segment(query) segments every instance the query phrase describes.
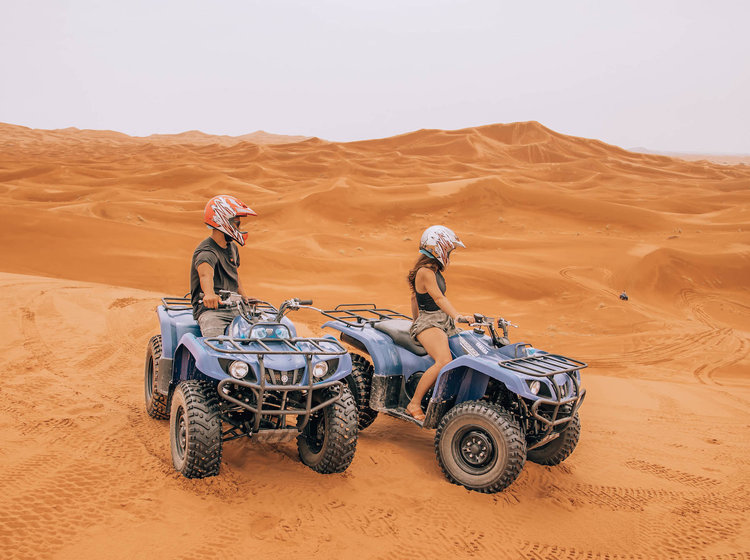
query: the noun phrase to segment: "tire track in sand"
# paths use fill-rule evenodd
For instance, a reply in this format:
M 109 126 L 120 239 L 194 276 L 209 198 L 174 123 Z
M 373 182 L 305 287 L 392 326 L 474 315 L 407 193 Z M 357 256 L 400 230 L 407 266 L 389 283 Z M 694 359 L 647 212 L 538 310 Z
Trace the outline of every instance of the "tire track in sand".
M 628 468 L 640 471 L 669 481 L 674 482 L 694 488 L 702 488 L 713 487 L 720 484 L 720 481 L 712 478 L 694 475 L 638 459 L 632 459 L 625 462 L 625 464 Z

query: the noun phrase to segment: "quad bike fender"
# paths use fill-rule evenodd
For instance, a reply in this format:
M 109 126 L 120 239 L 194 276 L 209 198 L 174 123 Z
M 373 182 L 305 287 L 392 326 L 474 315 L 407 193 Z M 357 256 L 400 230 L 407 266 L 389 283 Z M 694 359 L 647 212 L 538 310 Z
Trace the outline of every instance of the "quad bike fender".
M 186 333 L 181 338 L 175 352 L 175 356 L 173 365 L 172 382 L 175 383 L 189 379 L 191 372 L 191 364 L 203 374 L 218 381 L 227 377 L 226 373 L 222 370 L 217 358 L 209 353 L 198 337 L 191 333 Z
M 353 328 L 336 321 L 330 321 L 322 325 L 341 332 L 341 341 L 349 344 L 370 355 L 372 361 L 375 374 L 384 376 L 401 375 L 407 376 L 417 371 L 423 371 L 435 362 L 429 356 L 419 357 L 397 346 L 388 335 L 370 327 Z
M 162 356 L 167 359 L 172 359 L 179 342 L 185 334 L 190 333 L 200 337 L 200 329 L 197 322 L 193 318 L 191 310 L 168 311 L 162 306 L 157 306 L 157 312 L 162 338 Z
M 431 401 L 438 402 L 444 402 L 455 396 L 455 404 L 468 400 L 478 400 L 485 394 L 489 379 L 496 379 L 512 392 L 521 395 L 536 398 L 530 392 L 528 387 L 519 376 L 500 367 L 497 360 L 490 357 L 479 356 L 479 357 L 465 355 L 453 360 L 442 369 L 438 376 Z

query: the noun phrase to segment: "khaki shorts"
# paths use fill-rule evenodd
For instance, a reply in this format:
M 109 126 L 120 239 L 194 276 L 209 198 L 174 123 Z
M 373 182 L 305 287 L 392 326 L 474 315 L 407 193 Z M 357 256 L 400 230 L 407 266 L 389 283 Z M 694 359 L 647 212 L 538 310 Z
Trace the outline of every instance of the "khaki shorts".
M 438 328 L 444 331 L 448 337 L 461 332 L 460 329 L 456 328 L 454 320 L 442 310 L 434 311 L 428 311 L 420 310 L 417 318 L 413 323 L 409 331 L 412 339 L 418 344 L 417 335 L 430 328 Z
M 238 314 L 237 309 L 209 309 L 203 312 L 197 320 L 203 337 L 214 337 L 224 335 L 226 328 Z

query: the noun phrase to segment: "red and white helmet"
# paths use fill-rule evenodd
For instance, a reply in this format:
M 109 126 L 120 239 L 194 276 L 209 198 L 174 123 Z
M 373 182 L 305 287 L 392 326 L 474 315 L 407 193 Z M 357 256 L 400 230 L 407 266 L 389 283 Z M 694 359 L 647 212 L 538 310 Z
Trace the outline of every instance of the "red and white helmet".
M 451 251 L 457 247 L 466 247 L 452 230 L 445 226 L 439 225 L 434 225 L 427 228 L 422 235 L 420 242 L 420 252 L 431 256 L 440 262 L 444 267 L 448 264 Z
M 210 227 L 222 232 L 232 238 L 241 246 L 243 246 L 248 236 L 248 232 L 240 231 L 232 222 L 233 218 L 238 217 L 253 216 L 257 215 L 256 213 L 237 198 L 229 195 L 218 195 L 209 200 L 205 208 L 204 217 L 204 222 Z

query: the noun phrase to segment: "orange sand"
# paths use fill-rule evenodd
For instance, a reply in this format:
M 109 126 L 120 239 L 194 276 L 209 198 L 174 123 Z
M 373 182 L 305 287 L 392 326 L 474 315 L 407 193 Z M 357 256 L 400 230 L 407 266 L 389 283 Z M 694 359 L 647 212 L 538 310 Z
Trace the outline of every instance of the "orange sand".
M 747 450 L 750 400 L 750 167 L 632 153 L 594 140 L 565 136 L 531 122 L 448 131 L 424 130 L 391 138 L 351 143 L 330 143 L 314 138 L 291 143 L 272 135 L 233 138 L 191 134 L 137 138 L 106 131 L 44 131 L 0 124 L 0 228 L 3 244 L 0 271 L 0 303 L 7 312 L 0 326 L 3 380 L 0 386 L 0 558 L 265 558 L 275 555 L 297 558 L 748 558 L 750 554 L 750 454 Z M 184 480 L 171 466 L 167 423 L 149 419 L 143 408 L 142 369 L 146 342 L 159 328 L 153 311 L 161 296 L 186 293 L 191 250 L 208 234 L 200 219 L 206 199 L 221 192 L 237 195 L 258 212 L 242 255 L 241 278 L 254 295 L 277 303 L 288 297 L 314 297 L 316 305 L 371 301 L 404 311 L 410 309 L 404 276 L 415 259 L 417 242 L 424 227 L 438 222 L 456 229 L 469 249 L 457 252 L 446 274 L 451 300 L 462 311 L 505 316 L 520 325 L 511 338 L 589 362 L 583 381 L 589 393 L 581 412 L 583 431 L 578 449 L 560 468 L 527 464 L 517 482 L 502 494 L 482 496 L 446 482 L 433 455 L 433 433 L 383 416 L 361 434 L 355 461 L 343 475 L 320 476 L 299 463 L 294 444 L 264 445 L 243 440 L 227 443 L 219 478 Z M 293 317 L 305 333 L 320 332 L 316 315 L 303 311 Z M 616 297 L 625 288 L 629 302 Z

